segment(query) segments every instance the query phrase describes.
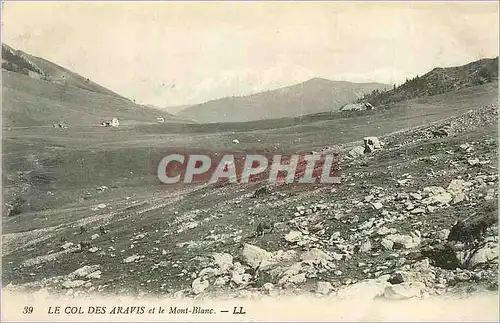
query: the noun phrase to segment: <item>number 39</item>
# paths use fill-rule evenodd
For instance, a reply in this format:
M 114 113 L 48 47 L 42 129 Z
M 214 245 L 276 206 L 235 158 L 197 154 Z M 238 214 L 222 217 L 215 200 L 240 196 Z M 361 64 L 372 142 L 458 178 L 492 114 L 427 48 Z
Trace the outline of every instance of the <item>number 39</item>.
M 22 313 L 25 314 L 32 314 L 33 312 L 33 307 L 31 306 L 25 306 Z

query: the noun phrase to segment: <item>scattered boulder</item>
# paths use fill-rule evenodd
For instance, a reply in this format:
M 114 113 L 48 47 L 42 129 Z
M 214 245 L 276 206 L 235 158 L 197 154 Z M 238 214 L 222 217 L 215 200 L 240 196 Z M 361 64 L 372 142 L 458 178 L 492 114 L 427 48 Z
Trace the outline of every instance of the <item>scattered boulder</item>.
M 407 299 L 411 298 L 420 297 L 422 292 L 425 288 L 425 284 L 421 282 L 405 282 L 398 284 L 392 284 L 386 287 L 384 293 L 384 297 L 388 299 L 395 300 Z
M 209 285 L 210 285 L 208 280 L 201 280 L 201 278 L 196 278 L 192 283 L 192 290 L 194 294 L 199 294 L 209 287 Z
M 215 253 L 213 254 L 214 262 L 222 271 L 226 271 L 230 269 L 233 265 L 233 256 L 227 253 Z
M 87 275 L 86 278 L 91 279 L 100 279 L 102 274 L 103 273 L 99 270 L 98 270 L 96 271 L 95 271 Z
M 100 269 L 100 265 L 86 265 L 76 270 L 68 275 L 69 280 L 70 279 L 73 279 L 81 277 L 85 277 L 92 273 L 93 273 L 99 270 Z
M 141 258 L 141 256 L 137 255 L 133 255 L 128 257 L 123 260 L 124 263 L 128 263 L 133 262 Z
M 395 234 L 391 234 L 391 235 L 385 237 L 385 239 L 393 242 L 393 248 L 395 244 L 401 244 L 403 248 L 407 249 L 411 249 L 416 247 L 420 244 L 421 240 L 416 234 L 411 233 L 410 235 Z
M 388 250 L 392 250 L 393 246 L 394 246 L 394 242 L 393 241 L 386 238 L 384 238 L 383 240 L 382 238 L 381 244 L 384 248 L 384 249 Z
M 320 265 L 325 268 L 326 268 L 330 267 L 328 262 L 331 262 L 333 258 L 320 249 L 314 248 L 302 254 L 301 258 L 304 264 L 305 263 L 311 265 Z
M 269 267 L 273 263 L 271 253 L 261 248 L 254 245 L 249 244 L 245 244 L 243 248 L 242 255 L 243 259 L 248 265 L 254 269 L 264 269 Z
M 370 153 L 376 150 L 381 149 L 383 144 L 381 143 L 377 137 L 366 137 L 362 140 L 364 140 L 364 153 Z
M 316 292 L 316 293 L 324 295 L 327 295 L 334 290 L 334 288 L 330 282 L 323 282 L 321 281 L 317 283 Z
M 83 280 L 75 280 L 73 281 L 65 281 L 62 285 L 64 288 L 68 289 L 77 288 L 83 286 L 86 282 Z
M 469 261 L 469 267 L 474 268 L 480 265 L 486 264 L 493 261 L 498 261 L 498 244 L 493 242 L 488 242 L 484 246 L 473 253 Z
M 292 243 L 298 242 L 302 240 L 302 233 L 299 231 L 291 231 L 286 235 L 285 234 L 284 239 L 289 242 Z
M 361 244 L 359 251 L 362 252 L 368 252 L 372 249 L 372 245 L 370 241 L 371 240 L 369 240 L 365 241 L 365 242 Z
M 430 187 L 425 187 L 423 190 L 426 195 L 429 196 L 421 201 L 424 204 L 429 205 L 433 205 L 437 204 L 441 205 L 446 204 L 452 201 L 454 197 L 443 188 L 439 186 L 432 186 Z
M 349 151 L 348 156 L 351 158 L 355 158 L 362 157 L 364 154 L 365 148 L 361 146 L 357 146 L 355 147 Z
M 355 103 L 347 104 L 342 107 L 341 107 L 340 111 L 360 111 L 371 110 L 375 108 L 371 103 L 367 102 L 361 102 L 359 103 Z
M 61 248 L 66 250 L 67 249 L 73 246 L 74 244 L 71 242 L 66 242 L 65 244 L 61 246 Z

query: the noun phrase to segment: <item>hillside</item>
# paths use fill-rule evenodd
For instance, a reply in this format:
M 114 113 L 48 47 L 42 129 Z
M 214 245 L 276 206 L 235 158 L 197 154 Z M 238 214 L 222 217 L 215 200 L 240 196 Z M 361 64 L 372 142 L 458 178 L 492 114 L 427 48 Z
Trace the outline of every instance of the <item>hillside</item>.
M 123 124 L 141 122 L 156 122 L 156 118 L 163 115 L 165 121 L 178 122 L 177 118 L 171 115 L 165 115 L 157 110 L 136 104 L 130 100 L 86 78 L 44 59 L 36 57 L 2 44 L 2 78 L 3 110 L 4 126 L 11 127 L 51 126 L 55 123 L 64 122 L 69 125 L 99 125 L 103 119 L 117 117 Z
M 364 94 L 376 90 L 381 90 L 390 86 L 377 83 L 355 83 L 340 81 L 334 81 L 318 78 L 314 78 L 305 82 L 298 84 L 278 89 L 245 96 L 223 98 L 192 106 L 181 111 L 178 115 L 182 117 L 204 123 L 223 122 L 241 122 L 276 118 L 293 117 L 328 111 L 336 111 L 346 104 L 355 100 Z
M 291 295 L 322 297 L 331 310 L 335 301 L 348 297 L 359 305 L 380 309 L 378 300 L 408 299 L 433 302 L 441 313 L 440 303 L 467 294 L 498 291 L 498 221 L 493 221 L 498 211 L 498 81 L 392 103 L 367 111 L 334 111 L 277 119 L 256 120 L 243 123 L 171 124 L 155 122 L 161 111 L 136 104 L 122 97 L 51 81 L 45 69 L 21 56 L 13 56 L 3 72 L 5 124 L 49 125 L 45 127 L 4 127 L 3 146 L 2 292 L 23 292 L 35 297 L 54 296 L 66 300 L 130 295 L 138 298 L 193 299 L 223 297 L 234 303 L 267 295 L 278 298 Z M 251 184 L 159 184 L 157 174 L 159 160 L 171 153 L 203 153 L 215 158 L 224 152 L 278 154 L 327 152 L 340 151 L 341 184 L 324 185 L 255 183 Z M 303 84 L 300 93 L 309 93 L 304 104 L 300 95 L 295 97 L 296 106 L 310 107 L 329 96 L 317 89 L 332 93 L 329 81 L 316 79 Z M 93 122 L 105 114 L 136 122 L 134 126 L 112 129 L 101 127 L 73 127 L 73 123 Z M 362 145 L 365 136 L 376 136 L 385 144 L 379 149 L 353 156 L 350 152 Z M 474 307 L 478 312 L 496 315 L 497 297 Z M 71 127 L 67 130 L 51 128 L 54 117 L 64 117 Z M 474 306 L 457 307 L 461 316 Z M 258 234 L 264 225 L 273 229 Z M 470 244 L 471 232 L 478 238 Z M 35 304 L 31 299 L 17 304 Z M 429 320 L 429 312 L 419 311 Z M 478 318 L 477 312 L 466 317 Z
M 376 106 L 388 104 L 416 98 L 436 95 L 451 91 L 459 90 L 464 88 L 477 86 L 498 80 L 498 57 L 493 59 L 482 59 L 462 66 L 445 68 L 435 68 L 424 75 L 410 79 L 401 85 L 390 90 L 381 92 L 376 90 L 362 98 L 357 102 L 369 102 Z

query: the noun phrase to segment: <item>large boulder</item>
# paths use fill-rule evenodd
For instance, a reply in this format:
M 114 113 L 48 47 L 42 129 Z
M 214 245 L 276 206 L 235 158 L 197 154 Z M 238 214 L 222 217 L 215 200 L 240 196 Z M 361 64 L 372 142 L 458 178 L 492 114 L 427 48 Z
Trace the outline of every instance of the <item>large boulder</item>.
M 469 266 L 472 268 L 495 261 L 498 262 L 498 243 L 488 242 L 486 245 L 476 251 L 471 257 L 469 261 Z
M 301 255 L 302 262 L 311 265 L 319 265 L 323 267 L 323 268 L 327 268 L 331 266 L 330 262 L 334 259 L 333 258 L 320 249 L 314 248 L 306 252 Z
M 345 105 L 339 110 L 343 111 L 361 111 L 370 110 L 374 109 L 374 106 L 368 102 L 363 102 L 359 103 L 353 103 Z
M 85 277 L 92 273 L 97 271 L 100 269 L 100 265 L 86 265 L 76 270 L 68 275 L 69 280 L 70 279 L 73 279 L 83 277 Z
M 230 269 L 233 265 L 233 256 L 227 253 L 215 253 L 211 256 L 214 258 L 214 262 L 222 271 L 226 271 Z
M 423 199 L 421 203 L 428 205 L 443 205 L 448 203 L 452 201 L 453 200 L 453 196 L 443 188 L 439 186 L 431 186 L 429 187 L 425 187 L 423 190 L 427 197 L 427 198 Z
M 385 240 L 391 241 L 393 244 L 393 248 L 394 246 L 395 245 L 399 245 L 403 248 L 407 249 L 411 249 L 417 247 L 421 242 L 421 238 L 417 235 L 413 233 L 410 233 L 410 235 L 394 234 L 389 235 L 385 237 Z
M 209 285 L 210 285 L 208 280 L 201 280 L 201 278 L 196 278 L 192 283 L 192 290 L 194 294 L 199 294 L 209 287 Z
M 364 153 L 370 153 L 378 149 L 381 149 L 383 144 L 381 143 L 377 137 L 366 137 L 362 140 L 364 140 Z
M 245 244 L 242 252 L 242 256 L 246 264 L 247 264 L 254 269 L 266 269 L 270 267 L 274 263 L 273 258 L 271 253 L 257 246 L 249 244 Z
M 355 147 L 349 151 L 348 156 L 351 158 L 357 158 L 363 156 L 365 151 L 365 148 L 361 146 L 357 146 Z

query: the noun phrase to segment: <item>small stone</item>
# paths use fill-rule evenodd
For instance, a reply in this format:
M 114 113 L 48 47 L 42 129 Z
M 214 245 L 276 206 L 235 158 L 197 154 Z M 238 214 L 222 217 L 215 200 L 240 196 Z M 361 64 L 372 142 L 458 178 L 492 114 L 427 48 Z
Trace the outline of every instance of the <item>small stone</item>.
M 273 290 L 274 289 L 274 285 L 272 283 L 266 282 L 268 283 L 265 283 L 262 287 L 263 290 L 267 292 L 269 292 Z
M 192 282 L 192 289 L 195 294 L 199 294 L 209 287 L 209 282 L 206 280 L 202 281 L 199 277 Z
M 302 238 L 302 232 L 298 231 L 292 231 L 285 235 L 284 239 L 289 242 L 293 243 L 295 242 L 299 242 Z
M 409 212 L 412 214 L 420 214 L 425 213 L 425 209 L 421 208 L 417 208 L 413 209 Z
M 79 287 L 84 285 L 86 282 L 82 280 L 75 280 L 73 281 L 67 281 L 62 284 L 64 288 L 70 289 Z
M 74 245 L 72 242 L 68 242 L 66 243 L 60 247 L 64 248 L 62 249 L 67 249 Z
M 367 252 L 371 250 L 372 248 L 372 246 L 370 240 L 368 240 L 362 244 L 360 248 L 360 252 Z
M 418 193 L 412 193 L 408 194 L 411 195 L 409 196 L 416 200 L 421 200 L 422 198 L 422 196 Z
M 222 271 L 226 271 L 233 266 L 233 256 L 227 253 L 215 253 L 213 254 L 214 262 Z
M 472 159 L 468 159 L 468 161 L 469 165 L 474 166 L 480 163 L 480 160 L 478 158 L 474 158 Z
M 306 277 L 306 273 L 301 273 L 296 275 L 295 275 L 288 278 L 287 281 L 287 282 L 295 284 L 303 283 L 306 282 L 307 278 Z
M 140 256 L 138 255 L 134 255 L 130 256 L 124 259 L 123 262 L 125 263 L 129 263 L 134 261 L 140 259 Z
M 102 272 L 99 270 L 96 271 L 91 273 L 86 276 L 86 278 L 91 279 L 100 279 L 101 277 Z
M 436 235 L 437 238 L 441 240 L 446 240 L 448 237 L 450 233 L 450 230 L 446 229 L 441 229 L 443 230 L 438 231 Z
M 228 278 L 226 277 L 219 277 L 215 280 L 214 285 L 217 286 L 221 286 L 225 285 L 228 281 Z
M 329 282 L 321 282 L 321 281 L 317 283 L 316 293 L 327 295 L 334 289 L 331 283 Z
M 388 239 L 384 239 L 386 238 L 382 239 L 381 243 L 383 247 L 387 250 L 392 250 L 393 246 L 394 246 L 394 242 Z
M 398 232 L 394 229 L 390 229 L 386 227 L 381 227 L 377 232 L 378 235 L 383 236 L 393 233 Z

